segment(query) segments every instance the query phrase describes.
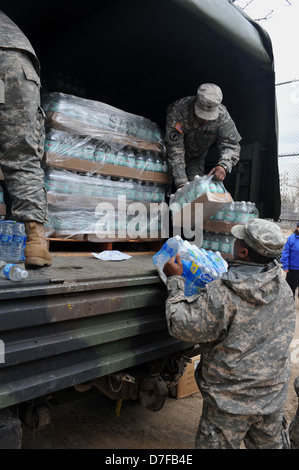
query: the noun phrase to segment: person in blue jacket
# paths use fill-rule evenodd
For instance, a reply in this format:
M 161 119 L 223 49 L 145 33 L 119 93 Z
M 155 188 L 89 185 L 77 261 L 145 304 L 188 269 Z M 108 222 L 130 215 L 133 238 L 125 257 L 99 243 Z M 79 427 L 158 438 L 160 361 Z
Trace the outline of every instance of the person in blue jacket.
M 287 274 L 286 279 L 292 290 L 294 299 L 295 299 L 295 293 L 296 289 L 299 285 L 299 223 L 298 221 L 296 230 L 287 239 L 287 241 L 283 249 L 281 257 L 281 261 L 283 269 Z

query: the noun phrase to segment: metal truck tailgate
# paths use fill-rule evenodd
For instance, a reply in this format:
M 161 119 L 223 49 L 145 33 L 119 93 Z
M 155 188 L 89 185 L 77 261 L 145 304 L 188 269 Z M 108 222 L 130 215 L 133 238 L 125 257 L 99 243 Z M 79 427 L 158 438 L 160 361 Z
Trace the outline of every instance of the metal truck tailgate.
M 0 337 L 4 362 L 0 363 L 0 409 L 80 383 L 156 359 L 186 348 L 186 344 L 174 339 L 169 335 L 165 319 L 165 301 L 167 294 L 166 288 L 157 274 L 150 255 L 139 255 L 124 261 L 103 261 L 89 257 L 54 257 L 52 267 L 29 270 L 29 277 L 23 282 L 0 280 Z

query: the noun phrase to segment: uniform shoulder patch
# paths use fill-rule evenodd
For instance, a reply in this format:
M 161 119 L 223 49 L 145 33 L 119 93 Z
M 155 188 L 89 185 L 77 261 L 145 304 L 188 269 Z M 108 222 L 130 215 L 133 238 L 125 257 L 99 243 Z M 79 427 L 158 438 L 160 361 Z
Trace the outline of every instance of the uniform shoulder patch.
M 169 137 L 171 141 L 175 141 L 179 140 L 179 136 L 180 137 L 178 132 L 175 130 L 173 130 L 169 132 Z

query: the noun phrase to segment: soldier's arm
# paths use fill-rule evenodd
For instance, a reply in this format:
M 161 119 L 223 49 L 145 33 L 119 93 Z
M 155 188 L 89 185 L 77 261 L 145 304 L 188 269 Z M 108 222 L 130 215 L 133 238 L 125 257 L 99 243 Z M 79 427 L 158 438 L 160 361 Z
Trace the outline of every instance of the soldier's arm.
M 185 164 L 185 154 L 184 135 L 184 131 L 177 116 L 171 111 L 168 111 L 166 121 L 166 126 L 165 139 L 166 147 L 168 158 L 169 166 L 174 179 L 175 186 L 177 188 L 185 184 L 188 180 L 186 175 Z
M 220 156 L 218 163 L 221 166 L 225 169 L 226 173 L 230 173 L 233 167 L 238 163 L 240 156 L 240 145 L 241 137 L 237 130 L 235 124 L 230 117 L 220 128 L 218 132 L 218 139 L 217 143 Z
M 171 336 L 184 341 L 198 343 L 205 343 L 214 341 L 221 336 L 225 332 L 227 327 L 224 316 L 223 306 L 223 302 L 216 298 L 213 299 L 209 292 L 209 288 L 202 289 L 199 294 L 189 297 L 184 296 L 184 288 L 185 282 L 183 277 L 175 275 L 168 278 L 167 281 L 168 297 L 166 303 L 166 318 L 169 332 Z M 221 297 L 221 288 L 212 291 Z M 213 282 L 218 283 L 218 281 Z

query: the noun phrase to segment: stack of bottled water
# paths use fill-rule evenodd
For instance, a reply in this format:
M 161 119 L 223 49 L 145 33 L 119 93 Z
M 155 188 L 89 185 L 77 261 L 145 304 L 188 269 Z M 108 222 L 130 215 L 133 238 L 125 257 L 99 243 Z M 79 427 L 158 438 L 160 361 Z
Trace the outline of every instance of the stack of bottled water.
M 60 125 L 74 125 L 77 121 L 87 134 L 96 135 L 103 130 L 109 133 L 116 133 L 134 137 L 151 142 L 163 143 L 163 135 L 158 125 L 145 117 L 132 114 L 116 108 L 104 103 L 79 97 L 64 93 L 52 92 L 42 96 L 43 106 L 44 112 L 52 114 L 52 120 L 56 120 Z M 58 113 L 54 116 L 53 117 L 53 113 Z M 78 134 L 80 133 L 78 128 Z
M 166 155 L 158 153 L 158 151 L 140 150 L 134 150 L 132 146 L 123 146 L 117 149 L 112 147 L 107 144 L 90 137 L 81 137 L 65 131 L 52 129 L 46 134 L 45 147 L 48 157 L 48 162 L 59 160 L 60 156 L 85 160 L 92 161 L 100 165 L 109 164 L 126 167 L 143 171 L 148 171 L 162 173 L 168 173 L 169 171 Z M 118 147 L 115 143 L 114 147 Z
M 205 250 L 209 250 L 218 251 L 225 254 L 233 255 L 233 249 L 235 238 L 232 234 L 228 233 L 215 232 L 205 231 L 203 235 L 203 241 L 202 246 Z
M 227 223 L 231 223 L 244 224 L 250 220 L 259 217 L 259 213 L 257 208 L 254 202 L 248 201 L 233 201 L 225 206 L 211 217 L 210 216 L 210 220 L 223 221 Z
M 62 194 L 72 196 L 91 196 L 99 198 L 109 199 L 117 201 L 117 197 L 125 195 L 128 200 L 139 202 L 153 202 L 160 203 L 164 201 L 166 187 L 157 183 L 144 182 L 127 178 L 120 178 L 112 180 L 110 176 L 94 176 L 81 175 L 67 171 L 57 170 L 48 170 L 45 174 L 45 187 L 49 193 L 58 194 Z M 61 201 L 58 201 L 58 209 L 61 209 Z M 74 206 L 77 204 L 74 201 Z
M 206 176 L 208 175 L 202 176 L 196 175 L 193 181 L 186 183 L 183 187 L 178 189 L 175 194 L 170 195 L 170 205 L 173 205 L 174 212 L 176 207 L 179 211 L 183 206 L 183 204 L 189 203 L 193 201 L 201 196 L 207 192 L 213 193 L 224 194 L 226 190 L 222 182 L 217 181 L 212 179 L 214 175 Z
M 0 260 L 14 262 L 14 263 L 25 260 L 25 256 L 24 254 L 26 241 L 25 228 L 23 223 L 17 223 L 13 221 L 9 220 L 0 221 Z
M 183 266 L 183 273 L 182 275 L 185 279 L 185 295 L 190 296 L 197 293 L 208 283 L 220 278 L 223 273 L 227 271 L 227 264 L 218 251 L 216 252 L 199 248 L 195 245 L 191 245 L 188 241 L 184 241 L 178 236 L 168 239 L 159 252 L 153 256 L 153 262 L 162 280 L 166 283 L 166 277 L 163 270 L 165 263 L 179 252 Z

